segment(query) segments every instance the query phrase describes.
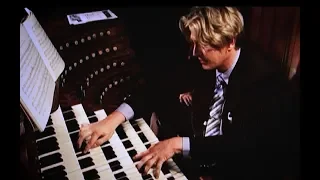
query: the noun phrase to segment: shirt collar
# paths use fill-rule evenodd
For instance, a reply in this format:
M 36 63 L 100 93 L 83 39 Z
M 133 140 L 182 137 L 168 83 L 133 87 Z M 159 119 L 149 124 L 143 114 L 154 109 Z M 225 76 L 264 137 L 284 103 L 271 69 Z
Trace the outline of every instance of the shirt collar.
M 226 71 L 222 73 L 217 70 L 216 71 L 216 77 L 217 77 L 221 74 L 223 75 L 221 75 L 225 83 L 228 84 L 229 77 L 235 66 L 239 58 L 240 52 L 241 49 L 240 49 L 236 51 L 235 61 L 234 59 L 232 66 Z

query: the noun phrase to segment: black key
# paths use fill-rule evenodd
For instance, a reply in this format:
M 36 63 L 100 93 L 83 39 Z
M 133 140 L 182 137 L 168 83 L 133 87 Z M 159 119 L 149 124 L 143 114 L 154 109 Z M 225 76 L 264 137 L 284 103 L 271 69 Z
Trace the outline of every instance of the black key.
M 46 126 L 52 125 L 53 123 L 52 124 L 52 119 L 50 117 L 49 119 Z
M 127 175 L 123 172 L 119 172 L 121 173 L 118 173 L 114 175 L 116 179 L 118 179 Z
M 130 180 L 126 177 L 121 177 L 123 178 L 117 179 L 120 180 Z
M 168 162 L 164 162 L 161 168 L 161 170 L 163 173 L 164 174 L 170 174 L 169 167 L 167 163 Z
M 43 171 L 42 174 L 42 175 L 47 176 L 51 176 L 49 175 L 54 174 L 58 172 L 66 170 L 64 169 L 66 168 L 62 165 L 61 165 L 54 167 Z
M 105 15 L 107 18 L 112 17 L 108 11 L 102 11 Z
M 50 137 L 40 141 L 37 141 L 37 145 L 40 146 L 47 146 L 56 142 L 57 142 L 57 138 L 53 136 L 51 137 Z
M 37 130 L 35 134 L 36 138 L 37 139 L 38 139 L 49 136 L 55 134 L 55 131 L 53 127 L 48 127 L 42 132 L 38 131 Z
M 110 167 L 118 165 L 120 165 L 120 162 L 116 160 L 117 161 L 114 161 L 109 163 Z
M 83 151 L 86 145 L 86 143 L 87 142 L 83 141 L 83 143 L 82 143 L 80 148 L 78 148 L 78 144 L 77 142 L 79 138 L 79 136 L 78 132 L 76 132 L 68 135 L 70 136 L 73 146 L 73 147 L 76 153 Z
M 67 120 L 75 118 L 75 115 L 73 111 L 68 111 L 70 112 L 67 112 L 63 114 L 64 120 Z
M 114 158 L 118 156 L 115 155 L 115 153 L 112 148 L 111 146 L 105 146 L 107 147 L 103 147 L 102 149 L 106 159 L 109 160 Z
M 79 133 L 77 132 L 69 134 L 70 138 L 72 142 L 73 143 L 77 143 L 79 137 Z
M 97 120 L 99 119 L 95 116 L 88 118 L 89 122 L 92 123 L 99 121 Z
M 56 173 L 49 175 L 47 175 L 43 176 L 45 180 L 46 179 L 61 179 L 67 175 L 67 173 L 63 170 L 64 171 L 60 171 Z
M 89 151 L 86 153 L 80 152 L 82 153 L 77 154 L 77 157 L 79 157 L 89 154 L 90 152 Z
M 138 133 L 138 135 L 143 143 L 148 142 L 148 140 L 143 133 Z
M 42 155 L 50 152 L 55 151 L 59 149 L 58 143 L 56 142 L 52 143 L 51 145 L 47 146 L 44 145 L 38 146 L 38 155 Z
M 134 155 L 135 156 L 137 153 L 138 152 L 134 149 L 133 149 L 129 151 L 128 152 L 129 155 L 132 159 Z
M 136 120 L 130 120 L 132 121 L 128 121 L 130 122 L 132 126 L 138 125 Z
M 61 110 L 63 114 L 64 113 L 67 111 L 73 110 L 72 109 L 72 107 L 70 106 L 61 106 Z
M 87 167 L 91 166 L 95 165 L 94 164 L 91 157 L 89 157 L 79 160 L 79 162 L 81 169 L 87 168 Z
M 58 163 L 63 161 L 62 157 L 61 159 L 61 154 L 59 153 L 53 153 L 55 154 L 51 154 L 51 155 L 40 158 L 40 164 L 41 168 L 46 167 L 50 165 Z
M 145 145 L 147 149 L 152 145 L 149 143 Z
M 120 139 L 123 139 L 128 138 L 128 137 L 124 131 L 122 127 L 123 126 L 118 126 L 116 129 L 116 131 Z
M 141 130 L 138 124 L 134 124 L 136 125 L 133 125 L 133 129 L 134 128 L 136 132 L 141 131 Z
M 114 152 L 110 153 L 106 153 L 104 152 L 105 157 L 108 161 L 109 160 L 113 159 L 117 157 Z
M 153 179 L 151 175 L 149 174 L 145 174 L 147 175 L 142 175 L 142 178 L 145 180 L 149 179 Z M 142 168 L 141 167 L 141 169 L 142 169 Z
M 55 137 L 51 137 L 49 138 L 48 138 L 44 140 L 39 141 L 37 142 L 37 146 L 38 154 L 40 155 L 50 152 L 54 151 L 59 149 L 58 142 L 57 144 L 57 139 Z
M 132 144 L 130 141 L 131 140 L 127 140 L 123 142 L 123 144 L 125 147 L 127 149 L 134 146 Z
M 78 130 L 79 130 L 79 125 L 76 119 L 71 119 L 73 120 L 66 121 L 66 125 L 68 130 L 68 132 L 72 132 Z
M 124 168 L 120 165 L 116 165 L 114 166 L 110 166 L 111 170 L 114 172 L 118 170 Z
M 143 175 L 145 175 L 144 171 L 145 169 L 145 165 L 146 164 L 142 165 L 143 166 L 139 169 L 137 170 Z
M 114 152 L 112 147 L 110 146 L 105 146 L 101 148 L 103 151 L 103 152 L 108 153 L 113 153 Z
M 90 111 L 87 109 L 85 109 L 85 112 L 88 118 L 90 116 L 95 116 L 95 115 L 94 111 Z
M 81 145 L 81 146 L 82 147 L 78 148 L 78 144 L 76 143 L 77 150 L 78 149 L 82 152 L 84 151 L 86 146 L 87 146 L 87 143 L 84 141 Z
M 87 180 L 91 179 L 89 180 L 93 179 L 97 179 L 101 177 L 98 175 L 98 171 L 96 169 L 92 169 L 83 173 L 85 179 Z
M 166 178 L 169 180 L 174 180 L 175 179 L 172 175 L 171 177 Z
M 107 141 L 105 142 L 100 146 L 107 144 L 111 144 L 109 143 L 111 142 Z

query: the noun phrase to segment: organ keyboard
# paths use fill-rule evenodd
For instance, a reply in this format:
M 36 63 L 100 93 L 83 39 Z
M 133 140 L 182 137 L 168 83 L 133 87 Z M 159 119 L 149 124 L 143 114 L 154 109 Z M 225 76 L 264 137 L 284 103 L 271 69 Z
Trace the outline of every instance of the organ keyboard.
M 85 155 L 77 146 L 78 134 L 80 125 L 86 123 L 93 123 L 102 120 L 107 116 L 106 112 L 102 109 L 92 112 L 86 111 L 82 104 L 72 105 L 69 109 L 61 109 L 59 106 L 58 110 L 52 113 L 45 130 L 42 132 L 36 131 L 36 140 L 38 156 L 40 164 L 41 174 L 42 179 L 67 179 L 71 180 L 92 179 L 117 179 L 121 180 L 132 179 L 155 179 L 153 175 L 152 168 L 146 175 L 142 175 L 136 167 L 136 162 L 131 158 L 136 154 L 145 150 L 153 144 L 159 141 L 147 124 L 142 118 L 130 121 L 123 122 L 116 130 L 112 137 L 101 146 L 91 149 Z M 172 159 L 170 159 L 164 163 L 160 174 L 159 179 L 187 179 Z

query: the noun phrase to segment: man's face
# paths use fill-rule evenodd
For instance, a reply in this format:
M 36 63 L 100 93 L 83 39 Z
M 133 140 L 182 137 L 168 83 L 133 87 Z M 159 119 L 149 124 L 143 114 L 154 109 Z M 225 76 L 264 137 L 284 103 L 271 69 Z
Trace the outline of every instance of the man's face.
M 221 49 L 216 49 L 212 47 L 208 46 L 206 47 L 202 47 L 196 43 L 194 34 L 191 32 L 190 36 L 192 52 L 193 56 L 196 56 L 201 64 L 202 68 L 205 70 L 211 70 L 223 66 L 224 61 L 228 58 L 229 55 L 228 54 L 227 47 L 225 47 Z

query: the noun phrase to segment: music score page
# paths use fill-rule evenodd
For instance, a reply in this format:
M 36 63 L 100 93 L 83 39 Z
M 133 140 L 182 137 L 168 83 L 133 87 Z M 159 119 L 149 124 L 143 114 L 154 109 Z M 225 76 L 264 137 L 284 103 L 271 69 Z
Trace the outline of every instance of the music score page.
M 52 104 L 55 87 L 55 82 L 42 59 L 41 56 L 34 45 L 27 32 L 23 25 L 20 25 L 20 101 L 29 114 L 39 130 L 43 131 L 46 126 L 50 113 Z
M 56 81 L 64 69 L 65 67 L 65 63 L 47 35 L 35 16 L 29 9 L 25 8 L 26 12 L 28 13 L 28 17 L 27 18 L 23 24 L 39 52 L 52 77 L 53 77 L 54 81 Z

